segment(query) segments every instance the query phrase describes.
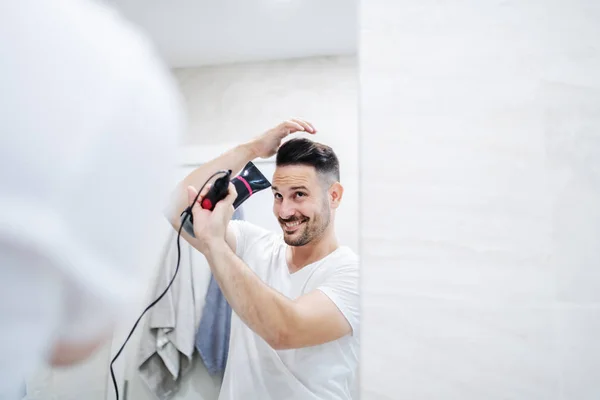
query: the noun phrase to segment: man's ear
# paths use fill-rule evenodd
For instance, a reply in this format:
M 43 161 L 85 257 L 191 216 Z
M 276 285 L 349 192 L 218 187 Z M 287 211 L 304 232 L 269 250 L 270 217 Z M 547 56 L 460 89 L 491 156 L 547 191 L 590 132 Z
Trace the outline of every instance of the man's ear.
M 338 208 L 341 202 L 343 195 L 344 189 L 342 185 L 338 182 L 335 182 L 329 189 L 329 193 L 330 203 L 331 207 L 335 209 Z

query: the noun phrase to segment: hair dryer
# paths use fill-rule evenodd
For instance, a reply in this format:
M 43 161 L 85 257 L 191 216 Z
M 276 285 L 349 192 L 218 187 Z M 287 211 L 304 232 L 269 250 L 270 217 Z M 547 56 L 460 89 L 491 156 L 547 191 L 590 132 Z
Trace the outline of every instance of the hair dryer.
M 236 209 L 253 194 L 263 190 L 271 186 L 270 182 L 267 179 L 253 163 L 249 162 L 244 168 L 240 174 L 231 179 L 231 170 L 226 171 L 225 175 L 217 179 L 201 202 L 201 207 L 212 211 L 218 202 L 227 196 L 228 190 L 229 182 L 233 183 L 237 192 L 237 196 L 233 203 L 233 207 Z M 194 238 L 195 236 L 193 230 L 193 218 L 190 205 L 181 213 L 181 220 L 185 231 Z

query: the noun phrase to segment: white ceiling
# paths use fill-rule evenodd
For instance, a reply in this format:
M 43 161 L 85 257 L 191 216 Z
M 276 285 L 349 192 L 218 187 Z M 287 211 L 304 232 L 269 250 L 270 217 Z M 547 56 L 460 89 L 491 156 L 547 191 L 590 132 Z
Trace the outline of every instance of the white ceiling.
M 108 0 L 151 37 L 164 58 L 171 67 L 183 67 L 316 56 L 356 54 L 357 29 L 357 0 Z

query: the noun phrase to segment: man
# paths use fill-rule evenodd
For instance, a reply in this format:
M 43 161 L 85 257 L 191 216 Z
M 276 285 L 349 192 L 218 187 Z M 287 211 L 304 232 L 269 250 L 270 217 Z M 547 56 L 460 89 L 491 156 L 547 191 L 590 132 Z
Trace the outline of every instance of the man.
M 23 385 L 40 364 L 69 365 L 86 359 L 111 336 L 113 327 L 121 321 L 128 321 L 142 304 L 152 271 L 147 267 L 160 255 L 152 253 L 163 238 L 156 235 L 174 170 L 177 140 L 182 130 L 181 101 L 171 76 L 156 56 L 150 44 L 113 11 L 96 2 L 73 0 L 50 2 L 24 1 L 0 3 L 0 53 L 4 56 L 0 68 L 0 222 L 0 338 L 0 400 L 22 398 Z
M 359 317 L 358 262 L 356 255 L 348 248 L 338 244 L 334 230 L 335 212 L 342 200 L 343 188 L 339 181 L 339 162 L 331 148 L 305 139 L 293 139 L 281 145 L 282 139 L 295 132 L 317 133 L 312 125 L 300 119 L 292 119 L 281 124 L 248 143 L 235 148 L 190 173 L 178 186 L 175 193 L 175 205 L 169 218 L 174 228 L 179 230 L 181 213 L 194 199 L 200 186 L 216 171 L 222 169 L 241 170 L 246 163 L 258 157 L 270 157 L 277 152 L 276 169 L 272 181 L 273 211 L 282 228 L 282 236 L 242 221 L 231 221 L 236 193 L 232 184 L 227 197 L 217 204 L 212 212 L 200 208 L 201 196 L 193 208 L 195 239 L 182 230 L 183 238 L 205 255 L 216 279 L 233 310 L 229 355 L 219 400 L 259 399 L 272 400 L 351 399 L 355 388 L 359 353 Z

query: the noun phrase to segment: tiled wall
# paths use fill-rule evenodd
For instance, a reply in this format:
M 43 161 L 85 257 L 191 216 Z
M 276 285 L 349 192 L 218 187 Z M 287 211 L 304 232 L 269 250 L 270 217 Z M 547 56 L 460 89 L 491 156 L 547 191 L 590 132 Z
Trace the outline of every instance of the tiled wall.
M 600 343 L 600 91 L 600 8 L 597 1 L 438 1 L 362 1 L 360 12 L 361 183 L 362 287 L 363 321 L 361 382 L 363 399 L 458 400 L 590 400 L 600 398 Z

